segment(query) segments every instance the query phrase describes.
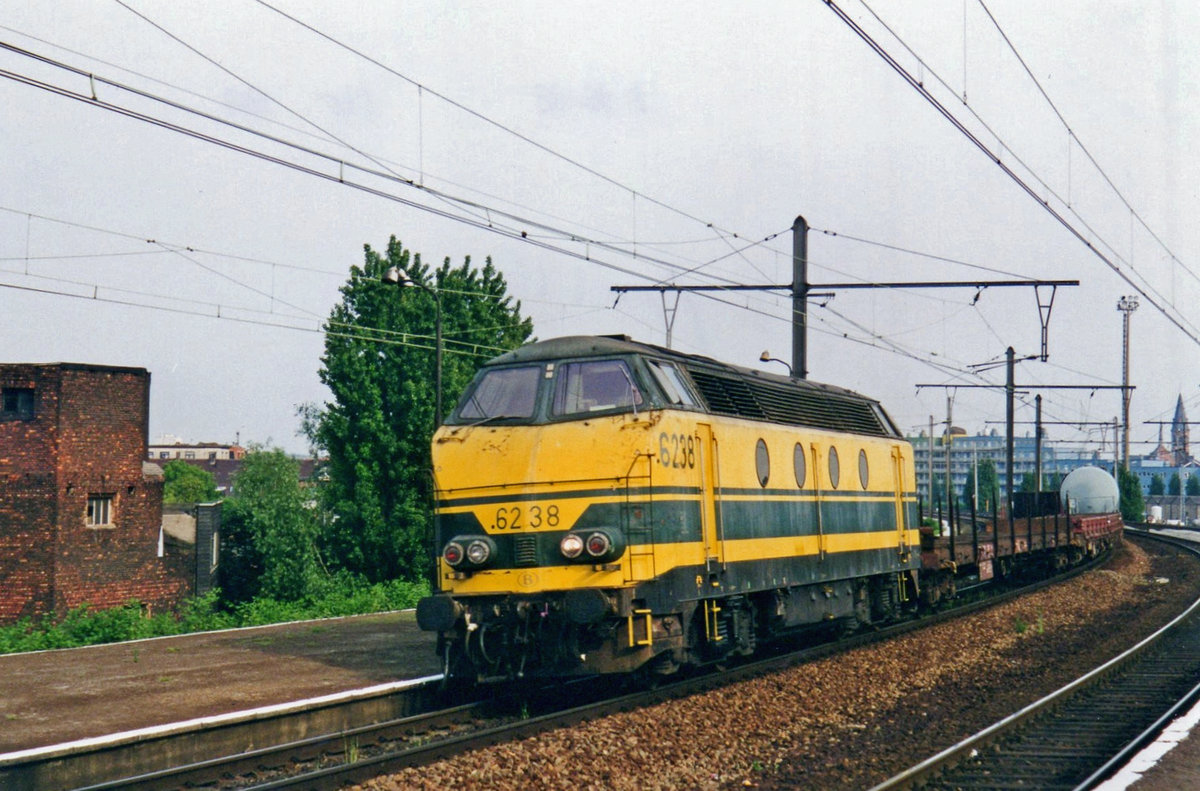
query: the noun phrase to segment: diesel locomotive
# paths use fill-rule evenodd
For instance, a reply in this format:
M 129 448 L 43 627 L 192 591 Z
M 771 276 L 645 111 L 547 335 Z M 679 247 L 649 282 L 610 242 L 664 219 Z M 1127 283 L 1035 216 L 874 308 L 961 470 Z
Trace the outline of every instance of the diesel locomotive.
M 760 642 L 815 625 L 855 626 L 894 617 L 917 600 L 921 552 L 911 448 L 878 402 L 848 390 L 739 367 L 617 337 L 566 337 L 534 343 L 493 359 L 481 369 L 433 441 L 438 592 L 418 603 L 419 627 L 437 632 L 448 675 L 483 681 L 599 673 L 666 673 L 753 653 Z
M 1029 570 L 1052 572 L 1099 553 L 1119 540 L 1123 524 L 1113 502 L 1084 515 L 1055 507 L 1004 519 L 973 519 L 942 536 L 919 524 L 912 448 L 878 402 L 849 390 L 748 369 L 619 337 L 565 337 L 530 344 L 485 363 L 432 442 L 438 589 L 416 607 L 419 627 L 436 632 L 447 679 L 486 682 L 592 674 L 665 674 L 752 654 L 760 644 L 808 629 L 848 630 L 890 620 L 953 595 L 964 581 L 975 584 Z

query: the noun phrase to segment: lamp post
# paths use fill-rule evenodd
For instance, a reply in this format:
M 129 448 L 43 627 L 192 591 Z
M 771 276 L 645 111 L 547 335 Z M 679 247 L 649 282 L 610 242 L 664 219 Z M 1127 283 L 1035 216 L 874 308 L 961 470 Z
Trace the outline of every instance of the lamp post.
M 782 364 L 787 367 L 789 376 L 794 378 L 794 371 L 792 366 L 786 361 L 782 359 L 772 357 L 768 350 L 764 350 L 761 354 L 759 358 L 761 362 L 776 362 Z
M 442 318 L 440 294 L 438 290 L 430 287 L 419 281 L 415 280 L 403 269 L 393 265 L 387 269 L 383 276 L 383 282 L 404 287 L 416 286 L 431 295 L 435 303 L 435 428 L 440 427 L 442 422 Z

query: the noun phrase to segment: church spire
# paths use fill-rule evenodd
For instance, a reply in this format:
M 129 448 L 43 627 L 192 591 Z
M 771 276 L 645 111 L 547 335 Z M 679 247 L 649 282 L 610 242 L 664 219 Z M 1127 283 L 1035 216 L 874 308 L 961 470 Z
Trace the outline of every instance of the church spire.
M 1182 466 L 1190 461 L 1189 442 L 1189 433 L 1188 422 L 1181 393 L 1178 398 L 1174 417 L 1172 423 L 1171 433 L 1172 447 L 1172 454 L 1175 466 Z

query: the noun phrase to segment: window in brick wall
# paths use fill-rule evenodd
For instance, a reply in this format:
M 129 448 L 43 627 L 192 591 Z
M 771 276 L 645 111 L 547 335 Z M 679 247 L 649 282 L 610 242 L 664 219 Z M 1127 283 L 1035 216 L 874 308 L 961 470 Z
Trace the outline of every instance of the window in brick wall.
M 4 387 L 0 393 L 0 419 L 13 420 L 27 420 L 34 418 L 34 388 L 16 387 Z
M 89 494 L 87 508 L 86 524 L 90 527 L 112 526 L 113 513 L 113 494 Z

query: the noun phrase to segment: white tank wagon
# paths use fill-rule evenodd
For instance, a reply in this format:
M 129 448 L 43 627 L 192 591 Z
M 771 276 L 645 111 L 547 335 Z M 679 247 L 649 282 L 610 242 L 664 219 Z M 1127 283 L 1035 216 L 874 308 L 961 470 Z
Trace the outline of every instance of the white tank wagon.
M 1060 486 L 1060 498 L 1064 511 L 1074 515 L 1108 514 L 1119 512 L 1119 487 L 1113 476 L 1100 467 L 1081 467 L 1068 474 Z

